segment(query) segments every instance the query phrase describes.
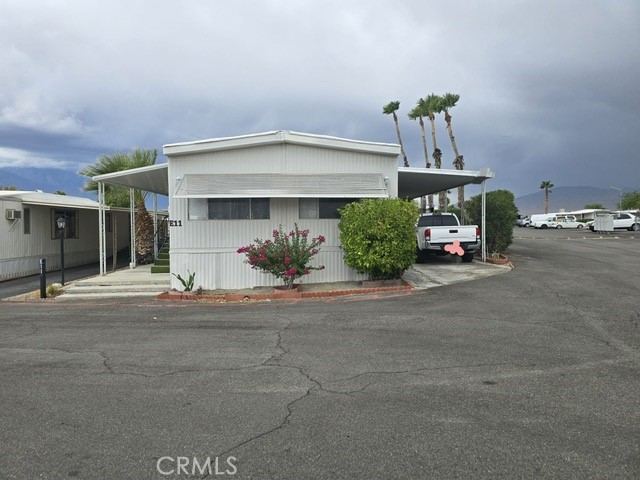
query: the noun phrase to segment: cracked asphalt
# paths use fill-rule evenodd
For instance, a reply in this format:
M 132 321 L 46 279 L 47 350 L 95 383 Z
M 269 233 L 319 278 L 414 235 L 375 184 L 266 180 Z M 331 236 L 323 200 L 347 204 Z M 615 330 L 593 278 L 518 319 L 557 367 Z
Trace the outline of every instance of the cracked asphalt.
M 0 308 L 0 479 L 146 479 L 179 478 L 330 479 L 544 478 L 583 479 L 640 478 L 640 238 L 624 234 L 602 239 L 566 232 L 519 229 L 510 256 L 517 268 L 506 274 L 414 293 L 367 297 L 228 305 L 129 300 L 104 303 L 1 303 Z M 192 458 L 221 458 L 221 471 L 192 475 Z M 224 475 L 224 461 L 232 455 L 237 466 L 236 475 Z M 188 457 L 188 475 L 168 458 Z M 156 470 L 159 459 L 164 471 L 175 470 L 166 476 Z

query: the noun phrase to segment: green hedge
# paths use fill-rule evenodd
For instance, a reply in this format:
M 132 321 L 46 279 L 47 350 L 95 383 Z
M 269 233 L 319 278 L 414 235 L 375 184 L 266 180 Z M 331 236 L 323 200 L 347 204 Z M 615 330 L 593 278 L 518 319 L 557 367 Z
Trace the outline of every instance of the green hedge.
M 419 206 L 414 202 L 396 198 L 392 199 L 369 199 L 349 204 L 340 210 L 339 236 L 345 255 L 345 263 L 360 273 L 368 274 L 371 279 L 385 279 L 400 278 L 404 271 L 414 263 L 416 258 L 416 245 L 415 228 L 419 213 Z
M 513 193 L 507 190 L 497 190 L 486 193 L 486 241 L 487 251 L 490 255 L 495 252 L 502 253 L 511 245 L 513 238 L 513 226 L 517 217 L 517 209 L 515 205 L 514 197 Z M 470 218 L 471 223 L 481 226 L 481 195 L 476 195 L 465 202 L 465 214 Z

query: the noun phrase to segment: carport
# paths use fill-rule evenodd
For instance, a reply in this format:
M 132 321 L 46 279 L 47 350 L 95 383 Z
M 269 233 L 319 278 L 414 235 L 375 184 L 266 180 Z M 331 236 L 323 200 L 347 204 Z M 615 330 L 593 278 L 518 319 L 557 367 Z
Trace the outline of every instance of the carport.
M 99 253 L 100 275 L 106 275 L 106 225 L 105 183 L 127 187 L 130 189 L 130 268 L 135 268 L 136 264 L 135 241 L 136 237 L 135 230 L 135 213 L 134 190 L 139 189 L 153 194 L 154 249 L 154 260 L 157 256 L 157 246 L 156 237 L 158 228 L 157 219 L 157 194 L 168 196 L 168 165 L 165 163 L 132 169 L 93 177 L 98 184 L 99 222 Z
M 453 170 L 404 167 L 398 167 L 398 197 L 412 199 L 471 184 L 481 184 L 481 220 L 482 262 L 486 261 L 486 245 L 485 230 L 486 224 L 485 220 L 486 214 L 486 181 L 496 175 L 489 169 L 485 168 L 478 171 L 466 170 Z

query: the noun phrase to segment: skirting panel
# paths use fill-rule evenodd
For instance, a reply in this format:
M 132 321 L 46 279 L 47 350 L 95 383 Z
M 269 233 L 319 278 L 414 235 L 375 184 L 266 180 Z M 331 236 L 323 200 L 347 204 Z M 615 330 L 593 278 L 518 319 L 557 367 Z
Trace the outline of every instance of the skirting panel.
M 269 274 L 264 274 L 258 270 L 254 270 L 247 264 L 243 263 L 245 256 L 234 252 L 206 252 L 170 253 L 171 272 L 186 277 L 188 270 L 195 275 L 194 288 L 201 286 L 205 290 L 252 288 L 258 286 L 273 286 L 282 284 L 282 282 Z M 315 258 L 313 264 L 317 266 L 324 265 L 325 270 L 312 270 L 310 274 L 299 279 L 299 283 L 311 283 L 364 280 L 366 276 L 359 274 L 344 264 L 344 256 L 341 250 L 337 249 L 333 251 L 321 251 Z M 172 274 L 171 279 L 171 288 L 182 289 L 181 284 Z

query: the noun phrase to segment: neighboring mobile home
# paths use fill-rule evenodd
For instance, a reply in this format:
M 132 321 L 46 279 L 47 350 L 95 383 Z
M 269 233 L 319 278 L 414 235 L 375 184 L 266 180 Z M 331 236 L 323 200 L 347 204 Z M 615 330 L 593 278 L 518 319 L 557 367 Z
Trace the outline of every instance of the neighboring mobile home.
M 95 181 L 139 188 L 169 196 L 170 272 L 184 277 L 188 271 L 196 273 L 195 284 L 207 289 L 233 289 L 276 284 L 278 280 L 252 269 L 242 261 L 246 258 L 237 252 L 238 248 L 249 244 L 257 238 L 268 239 L 281 224 L 287 232 L 297 224 L 302 229 L 309 229 L 311 236 L 323 235 L 327 240 L 315 258 L 315 264 L 327 267 L 299 280 L 303 282 L 323 282 L 355 280 L 364 278 L 346 265 L 338 236 L 339 208 L 350 202 L 366 198 L 413 198 L 471 183 L 480 183 L 494 175 L 487 170 L 480 172 L 397 167 L 399 145 L 378 143 L 285 131 L 274 131 L 265 133 L 165 145 L 163 151 L 169 163 L 94 177 Z M 172 287 L 181 288 L 179 281 L 172 276 Z
M 66 219 L 64 243 L 65 253 L 65 267 L 70 267 L 97 262 L 99 258 L 98 211 L 98 203 L 86 198 L 31 191 L 0 191 L 0 275 L 0 281 L 39 273 L 39 259 L 46 258 L 48 270 L 60 270 L 60 231 L 57 227 L 57 218 L 63 215 Z M 107 244 L 107 253 L 111 255 L 113 239 L 113 216 L 117 216 L 117 239 L 118 250 L 129 246 L 129 213 L 124 211 L 111 211 L 106 214 Z

